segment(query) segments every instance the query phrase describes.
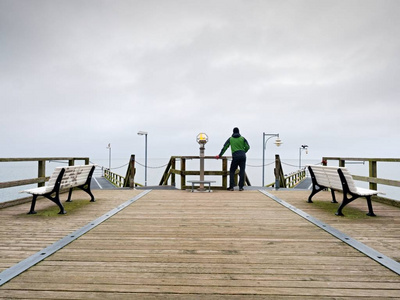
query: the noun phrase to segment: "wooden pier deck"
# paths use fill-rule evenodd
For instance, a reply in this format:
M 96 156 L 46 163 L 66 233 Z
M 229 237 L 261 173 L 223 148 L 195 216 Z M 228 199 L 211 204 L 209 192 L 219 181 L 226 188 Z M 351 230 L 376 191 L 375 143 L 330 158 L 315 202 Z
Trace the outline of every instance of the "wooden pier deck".
M 378 299 L 400 299 L 400 276 L 322 230 L 258 191 L 198 193 L 176 190 L 153 190 L 71 243 L 0 287 L 0 299 Z M 0 209 L 0 271 L 3 271 L 143 192 L 139 190 L 95 190 L 96 202 L 90 203 L 83 192 L 75 191 L 72 199 L 81 206 L 73 209 L 66 204 L 67 215 L 56 215 L 57 208 L 46 214 L 55 205 L 46 199 L 37 203 L 38 215 L 27 215 L 29 203 Z M 317 200 L 312 204 L 305 203 L 310 191 L 269 191 L 274 195 L 307 212 L 397 261 L 400 261 L 400 209 L 379 203 L 373 203 L 377 218 L 364 217 L 366 202 L 360 199 L 349 205 L 349 217 L 337 217 L 322 207 Z M 317 198 L 329 203 L 330 193 L 321 192 Z

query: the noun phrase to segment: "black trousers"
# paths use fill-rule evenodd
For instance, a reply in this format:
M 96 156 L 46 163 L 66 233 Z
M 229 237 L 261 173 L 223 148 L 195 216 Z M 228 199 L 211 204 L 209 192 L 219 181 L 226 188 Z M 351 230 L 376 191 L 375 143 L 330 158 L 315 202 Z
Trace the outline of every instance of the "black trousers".
M 230 170 L 230 183 L 229 188 L 233 188 L 235 185 L 234 180 L 234 176 L 236 171 L 238 167 L 240 168 L 239 175 L 239 188 L 243 188 L 244 184 L 245 176 L 246 156 L 247 155 L 243 152 L 240 151 L 233 153 L 233 159 L 231 163 Z

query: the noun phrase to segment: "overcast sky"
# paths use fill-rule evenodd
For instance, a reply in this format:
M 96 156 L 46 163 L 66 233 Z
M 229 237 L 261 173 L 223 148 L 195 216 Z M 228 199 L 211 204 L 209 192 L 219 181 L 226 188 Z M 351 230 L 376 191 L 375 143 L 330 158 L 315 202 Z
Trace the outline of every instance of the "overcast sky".
M 108 157 L 107 144 L 111 143 L 113 157 L 128 158 L 131 153 L 139 158 L 144 156 L 144 137 L 136 135 L 139 130 L 148 131 L 148 158 L 168 158 L 172 155 L 198 155 L 199 151 L 195 138 L 201 131 L 209 135 L 209 142 L 206 146 L 206 155 L 216 155 L 236 125 L 250 143 L 249 158 L 262 158 L 262 133 L 279 133 L 284 145 L 276 149 L 272 139 L 268 141 L 266 156 L 271 159 L 276 152 L 283 159 L 298 158 L 300 144 L 309 145 L 309 157 L 319 159 L 323 156 L 382 157 L 399 157 L 400 141 L 399 119 L 400 105 L 400 0 L 291 1 L 279 0 L 144 0 L 140 1 L 62 0 L 0 0 L 0 84 L 1 106 L 0 119 L 1 157 L 68 156 L 88 156 L 92 159 Z

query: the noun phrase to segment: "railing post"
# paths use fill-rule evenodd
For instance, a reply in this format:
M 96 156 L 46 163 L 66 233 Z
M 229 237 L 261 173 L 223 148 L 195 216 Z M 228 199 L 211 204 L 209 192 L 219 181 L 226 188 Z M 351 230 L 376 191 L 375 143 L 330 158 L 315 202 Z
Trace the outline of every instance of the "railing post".
M 228 162 L 227 158 L 223 158 L 222 161 L 222 167 L 224 174 L 223 172 L 222 179 L 222 185 L 224 189 L 226 189 L 228 185 L 228 182 L 227 177 L 228 179 L 227 172 L 228 168 L 227 165 L 228 167 Z
M 68 166 L 74 166 L 75 160 L 76 159 L 70 159 L 68 162 Z
M 369 161 L 369 177 L 377 178 L 377 161 L 371 161 L 373 160 Z M 372 182 L 369 182 L 369 189 L 373 190 L 377 190 L 377 184 Z
M 38 163 L 38 176 L 39 178 L 44 177 L 45 177 L 45 160 L 39 160 Z M 43 182 L 39 182 L 38 185 L 38 187 L 41 187 L 45 185 L 45 183 Z
M 185 189 L 186 185 L 186 178 L 185 174 L 186 168 L 186 159 L 182 157 L 181 160 L 181 189 Z
M 130 169 L 129 180 L 129 184 L 130 188 L 134 188 L 134 184 L 135 172 L 135 155 L 131 155 L 130 162 Z
M 345 160 L 339 159 L 339 167 L 345 167 Z
M 173 158 L 171 160 L 171 186 L 176 186 L 176 177 L 174 172 L 176 168 L 176 160 L 177 159 Z

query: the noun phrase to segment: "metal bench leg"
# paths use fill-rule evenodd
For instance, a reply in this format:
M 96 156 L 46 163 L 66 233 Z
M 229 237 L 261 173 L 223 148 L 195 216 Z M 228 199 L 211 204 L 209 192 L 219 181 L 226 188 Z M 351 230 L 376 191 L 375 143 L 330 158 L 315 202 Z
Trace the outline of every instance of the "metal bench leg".
M 312 191 L 309 197 L 308 196 L 308 201 L 306 202 L 310 203 L 314 203 L 313 202 L 311 199 L 313 196 L 324 189 L 326 188 L 321 186 L 315 185 L 313 183 Z
M 72 192 L 73 188 L 70 188 L 69 190 L 68 197 L 66 201 L 67 202 L 72 202 L 71 198 L 72 194 Z
M 376 216 L 373 211 L 371 199 L 371 196 L 366 196 L 368 206 L 369 212 L 366 214 L 369 216 Z
M 334 191 L 331 187 L 330 191 L 331 190 L 332 199 L 331 203 L 337 203 Z
M 49 197 L 49 199 L 55 203 L 60 208 L 60 212 L 57 214 L 66 214 L 66 212 L 59 198 L 59 194 L 57 192 L 56 197 L 52 198 Z
M 51 193 L 43 195 L 44 196 L 56 204 L 60 208 L 60 212 L 57 214 L 66 214 L 66 212 L 60 200 L 59 195 L 59 191 L 56 191 L 54 197 L 50 196 L 53 194 Z
M 30 210 L 28 213 L 29 214 L 36 214 L 35 207 L 37 196 L 38 195 L 33 195 L 33 197 Z
M 95 200 L 94 196 L 91 191 L 90 186 L 87 186 L 86 184 L 78 187 L 79 188 L 86 192 L 91 198 L 90 202 L 95 202 Z
M 338 216 L 344 216 L 344 213 L 343 215 L 342 210 L 345 206 L 353 201 L 359 197 L 357 195 L 351 195 L 353 196 L 349 198 L 348 199 L 347 194 L 344 190 L 343 193 L 343 198 L 342 202 L 339 207 L 336 213 L 334 213 Z

